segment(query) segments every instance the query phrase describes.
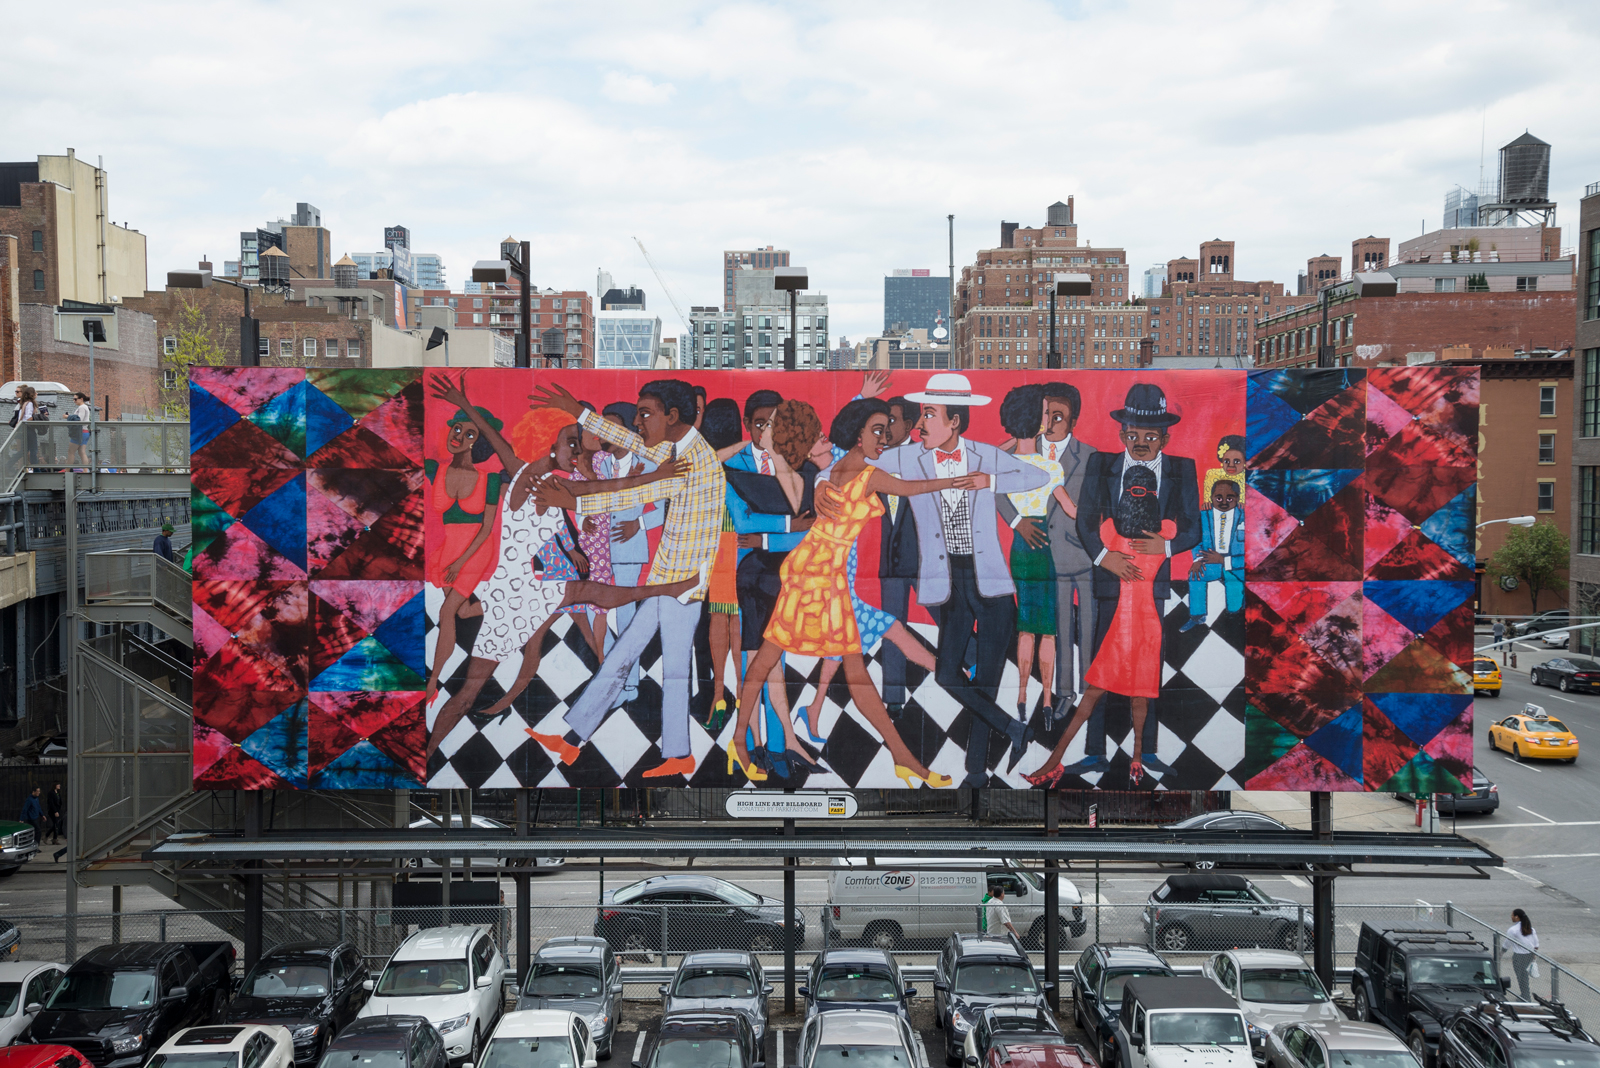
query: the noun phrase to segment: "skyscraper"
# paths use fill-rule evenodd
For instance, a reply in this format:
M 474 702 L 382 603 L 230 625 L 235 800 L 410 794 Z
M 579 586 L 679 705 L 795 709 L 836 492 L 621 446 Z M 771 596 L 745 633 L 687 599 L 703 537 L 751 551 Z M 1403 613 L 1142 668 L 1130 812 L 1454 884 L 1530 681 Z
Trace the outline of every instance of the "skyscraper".
M 886 332 L 901 324 L 910 329 L 934 330 L 936 325 L 944 325 L 949 319 L 949 276 L 932 276 L 930 269 L 897 269 L 884 278 L 884 328 Z

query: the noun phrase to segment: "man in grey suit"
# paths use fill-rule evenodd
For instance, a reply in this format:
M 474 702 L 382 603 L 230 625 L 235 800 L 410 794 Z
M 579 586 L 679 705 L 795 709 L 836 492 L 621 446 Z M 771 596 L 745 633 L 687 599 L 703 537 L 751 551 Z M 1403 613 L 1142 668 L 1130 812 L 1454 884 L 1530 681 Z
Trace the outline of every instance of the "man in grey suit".
M 1058 698 L 1054 709 L 1047 716 L 1047 725 L 1064 717 L 1082 690 L 1082 675 L 1090 659 L 1089 647 L 1092 561 L 1079 537 L 1075 515 L 1069 515 L 1052 495 L 1043 530 L 1033 518 L 1019 516 L 1008 496 L 997 497 L 999 514 L 1029 546 L 1036 548 L 1049 543 L 1057 584 L 1056 678 L 1053 689 Z M 1061 382 L 1044 383 L 1045 431 L 1036 439 L 1039 453 L 1061 464 L 1065 477 L 1064 490 L 1072 502 L 1080 502 L 1087 459 L 1095 450 L 1073 435 L 1081 410 L 1081 397 L 1077 387 Z
M 919 545 L 918 600 L 936 612 L 940 627 L 935 681 L 972 714 L 966 752 L 964 788 L 981 788 L 989 785 L 988 757 L 991 731 L 1006 737 L 1011 750 L 1007 771 L 1015 769 L 1032 737 L 1032 730 L 999 707 L 996 698 L 1015 629 L 1015 588 L 998 537 L 996 495 L 1038 489 L 1048 481 L 1044 472 L 992 446 L 963 438 L 970 421 L 970 407 L 990 404 L 990 397 L 974 394 L 966 377 L 952 372 L 932 375 L 924 391 L 905 395 L 920 407 L 920 441 L 884 451 L 875 466 L 907 481 L 987 474 L 988 486 L 977 490 L 951 490 L 919 495 L 907 499 L 915 516 Z M 838 491 L 825 481 L 817 482 L 816 506 L 824 515 L 837 506 Z M 975 678 L 969 678 L 962 665 L 965 649 L 975 633 L 978 653 Z
M 906 497 L 879 494 L 886 509 L 880 521 L 881 533 L 879 575 L 882 608 L 903 624 L 908 623 L 908 609 L 920 567 L 916 522 Z M 906 660 L 899 647 L 892 642 L 885 642 L 879 654 L 883 675 L 883 697 L 890 717 L 899 717 L 905 700 Z M 920 408 L 902 396 L 889 398 L 890 422 L 887 431 L 888 447 L 905 444 L 920 417 Z

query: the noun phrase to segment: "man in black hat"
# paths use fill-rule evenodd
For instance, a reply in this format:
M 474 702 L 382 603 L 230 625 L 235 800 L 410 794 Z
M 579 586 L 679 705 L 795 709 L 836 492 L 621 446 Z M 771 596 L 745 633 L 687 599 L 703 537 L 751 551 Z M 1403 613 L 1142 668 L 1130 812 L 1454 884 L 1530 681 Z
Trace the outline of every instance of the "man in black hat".
M 1106 548 L 1101 536 L 1102 521 L 1112 517 L 1122 496 L 1125 472 L 1138 465 L 1155 475 L 1159 519 L 1173 521 L 1177 531 L 1170 540 L 1160 538 L 1158 531 L 1148 531 L 1139 552 L 1164 558 L 1155 575 L 1152 591 L 1158 613 L 1170 592 L 1171 557 L 1195 547 L 1200 541 L 1199 489 L 1194 459 L 1165 455 L 1170 429 L 1182 417 L 1168 411 L 1166 398 L 1160 386 L 1138 382 L 1129 389 L 1124 406 L 1109 415 L 1121 425 L 1119 437 L 1124 449 L 1121 453 L 1097 452 L 1088 459 L 1076 523 L 1079 538 L 1094 565 L 1095 630 L 1091 658 L 1097 654 L 1114 617 L 1124 578 L 1136 578 L 1137 567 L 1132 556 Z M 1085 758 L 1065 770 L 1078 775 L 1104 771 L 1110 766 L 1105 753 L 1104 703 L 1094 710 L 1087 725 Z M 1144 769 L 1159 773 L 1170 770 L 1157 756 L 1158 717 L 1150 714 L 1145 721 L 1142 749 Z

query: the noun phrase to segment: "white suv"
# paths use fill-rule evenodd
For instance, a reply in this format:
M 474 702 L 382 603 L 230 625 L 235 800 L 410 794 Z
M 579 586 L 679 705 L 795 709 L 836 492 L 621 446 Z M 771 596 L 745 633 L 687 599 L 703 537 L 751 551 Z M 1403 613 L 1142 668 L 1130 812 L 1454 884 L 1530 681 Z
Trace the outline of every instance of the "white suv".
M 492 1032 L 502 1012 L 502 985 L 507 969 L 506 960 L 487 931 L 477 926 L 457 925 L 422 930 L 406 939 L 394 953 L 376 981 L 368 980 L 365 985 L 373 994 L 358 1016 L 412 1015 L 425 1017 L 442 1035 L 449 1063 L 478 1063 L 485 1038 Z

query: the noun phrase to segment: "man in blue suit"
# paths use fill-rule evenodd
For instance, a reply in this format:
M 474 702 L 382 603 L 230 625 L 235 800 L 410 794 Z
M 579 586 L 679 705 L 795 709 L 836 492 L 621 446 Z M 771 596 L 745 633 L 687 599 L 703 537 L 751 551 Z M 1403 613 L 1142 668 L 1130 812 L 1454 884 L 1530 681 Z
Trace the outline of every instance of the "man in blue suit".
M 1234 614 L 1242 609 L 1245 583 L 1244 528 L 1243 509 L 1239 502 L 1239 486 L 1231 479 L 1221 479 L 1213 485 L 1210 511 L 1201 515 L 1201 542 L 1189 574 L 1189 618 L 1179 630 L 1185 632 L 1207 621 L 1209 584 L 1215 580 L 1223 583 L 1226 611 Z

